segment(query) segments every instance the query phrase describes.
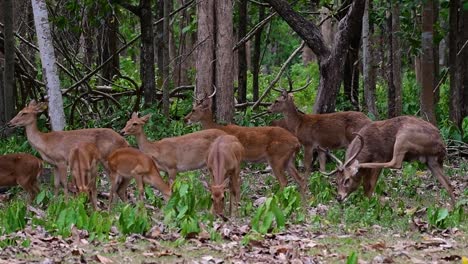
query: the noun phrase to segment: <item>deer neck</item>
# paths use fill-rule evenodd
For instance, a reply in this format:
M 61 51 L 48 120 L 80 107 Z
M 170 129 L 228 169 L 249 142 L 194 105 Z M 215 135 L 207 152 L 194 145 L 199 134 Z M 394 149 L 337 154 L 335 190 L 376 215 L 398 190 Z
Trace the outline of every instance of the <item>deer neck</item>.
M 294 104 L 295 103 L 289 103 L 286 110 L 283 114 L 284 114 L 287 125 L 289 129 L 293 129 L 294 130 L 300 125 L 301 121 L 301 115 Z
M 135 135 L 138 146 L 141 151 L 145 152 L 144 150 L 148 148 L 148 147 L 153 143 L 149 141 L 144 131 L 143 131 L 140 133 Z
M 46 145 L 45 138 L 45 133 L 40 132 L 37 126 L 37 119 L 33 119 L 35 120 L 30 124 L 25 126 L 26 134 L 28 141 L 36 150 L 41 151 L 45 148 L 45 143 Z
M 213 121 L 213 115 L 211 111 L 210 111 L 200 120 L 201 126 L 202 124 L 203 129 L 207 129 L 218 128 L 220 125 Z

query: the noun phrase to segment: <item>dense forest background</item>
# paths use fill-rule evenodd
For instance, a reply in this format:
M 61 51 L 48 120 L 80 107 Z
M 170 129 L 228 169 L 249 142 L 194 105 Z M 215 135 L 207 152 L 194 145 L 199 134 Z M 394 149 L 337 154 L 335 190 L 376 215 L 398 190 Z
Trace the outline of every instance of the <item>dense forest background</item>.
M 193 89 L 198 97 L 217 89 L 215 109 L 219 121 L 232 122 L 235 114 L 240 113 L 235 122 L 242 123 L 242 116 L 247 117 L 278 95 L 270 89 L 280 87 L 292 90 L 308 85 L 295 94 L 300 109 L 310 114 L 348 110 L 363 111 L 374 119 L 383 119 L 405 114 L 418 115 L 440 126 L 445 136 L 460 140 L 468 125 L 464 118 L 468 113 L 468 52 L 467 43 L 468 3 L 464 1 L 287 1 L 278 0 L 264 1 L 150 1 L 32 1 L 45 4 L 46 20 L 50 33 L 42 37 L 52 44 L 40 47 L 37 43 L 36 18 L 30 1 L 3 1 L 0 16 L 0 58 L 1 75 L 0 125 L 4 124 L 31 99 L 42 100 L 48 94 L 51 112 L 59 122 L 56 129 L 62 129 L 65 124 L 70 128 L 104 126 L 120 126 L 129 112 L 150 108 L 167 117 L 177 120 L 189 111 Z M 48 73 L 39 56 L 41 49 L 50 49 L 57 69 Z M 57 80 L 48 90 L 45 83 Z M 49 80 L 47 75 L 58 76 Z

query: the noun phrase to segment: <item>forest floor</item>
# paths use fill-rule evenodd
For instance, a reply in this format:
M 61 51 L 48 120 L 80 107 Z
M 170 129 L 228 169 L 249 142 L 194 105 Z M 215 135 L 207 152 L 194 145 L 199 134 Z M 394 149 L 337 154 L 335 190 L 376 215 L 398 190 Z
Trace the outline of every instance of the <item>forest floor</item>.
M 388 205 L 391 216 L 387 217 L 382 212 L 369 218 L 368 212 L 374 210 L 357 208 L 366 204 L 367 198 L 358 198 L 355 205 L 352 200 L 344 204 L 339 204 L 334 200 L 324 203 L 306 205 L 304 220 L 297 223 L 288 223 L 284 229 L 262 235 L 251 230 L 251 215 L 232 218 L 226 221 L 216 220 L 212 225 L 219 235 L 218 239 L 211 240 L 209 231 L 201 224 L 201 233 L 182 239 L 178 231 L 166 227 L 162 222 L 163 216 L 159 209 L 148 205 L 147 208 L 154 209 L 153 228 L 144 235 L 121 235 L 114 226 L 108 240 L 102 241 L 96 240 L 90 241 L 88 233 L 84 230 L 73 228 L 71 237 L 53 236 L 42 227 L 33 225 L 29 221 L 26 228 L 12 234 L 0 236 L 0 240 L 27 239 L 28 244 L 0 247 L 0 263 L 261 263 L 462 263 L 462 257 L 468 257 L 468 162 L 463 160 L 455 162 L 451 169 L 450 178 L 459 202 L 458 210 L 461 214 L 461 221 L 451 226 L 434 227 L 429 221 L 428 210 L 435 205 L 442 207 L 447 205 L 448 196 L 441 191 L 439 184 L 426 170 L 419 170 L 413 176 L 419 179 L 416 183 L 400 182 L 401 172 L 390 170 L 379 178 L 383 182 L 384 190 L 377 194 L 379 203 Z M 269 187 L 265 183 L 272 180 L 270 174 L 251 171 L 242 177 L 249 187 L 248 198 L 256 204 L 265 200 L 265 192 Z M 107 205 L 107 199 L 99 199 L 103 211 Z M 362 197 L 362 191 L 356 194 Z

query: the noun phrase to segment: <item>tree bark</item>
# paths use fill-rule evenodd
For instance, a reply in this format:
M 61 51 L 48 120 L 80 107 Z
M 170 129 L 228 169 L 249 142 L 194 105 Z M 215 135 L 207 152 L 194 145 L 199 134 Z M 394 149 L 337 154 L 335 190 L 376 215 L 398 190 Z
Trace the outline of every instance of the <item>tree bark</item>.
M 318 91 L 313 109 L 313 113 L 325 113 L 335 111 L 336 99 L 337 95 L 343 76 L 343 67 L 346 53 L 349 47 L 352 36 L 358 34 L 361 29 L 365 0 L 355 0 L 344 17 L 340 20 L 335 38 L 334 45 L 329 49 L 324 42 L 322 34 L 316 25 L 294 11 L 286 1 L 282 0 L 266 0 L 316 54 L 318 60 L 320 71 L 320 79 Z
M 440 41 L 434 41 L 433 44 L 433 55 L 434 63 L 433 67 L 434 71 L 434 82 L 433 86 L 436 87 L 440 79 L 439 54 L 439 47 Z M 438 25 L 438 21 L 439 17 L 438 15 L 439 11 L 439 1 L 437 0 L 433 0 L 433 9 L 434 19 L 433 17 L 434 28 L 436 29 Z M 439 93 L 440 89 L 438 89 L 434 91 L 434 105 L 438 105 L 437 104 L 439 100 Z
M 246 102 L 247 84 L 247 64 L 246 43 L 241 44 L 237 50 L 238 54 L 238 103 L 242 103 Z M 247 33 L 247 20 L 248 22 L 247 1 L 249 0 L 239 0 L 239 11 L 238 34 L 238 40 L 241 40 Z
M 258 101 L 259 95 L 259 80 L 260 66 L 261 60 L 260 62 L 261 48 L 261 42 L 262 28 L 258 30 L 259 31 L 255 34 L 254 41 L 254 48 L 252 61 L 253 67 L 253 82 L 252 87 L 253 91 L 253 100 L 254 102 Z M 259 6 L 259 17 L 258 22 L 261 22 L 265 17 L 265 9 L 262 5 L 260 8 Z
M 198 20 L 197 37 L 198 47 L 196 53 L 196 94 L 197 98 L 201 98 L 205 95 L 210 94 L 213 90 L 214 81 L 213 83 L 214 63 L 214 23 L 214 0 L 203 0 L 197 2 L 197 22 Z
M 60 88 L 60 82 L 57 71 L 52 37 L 49 24 L 47 7 L 44 0 L 33 0 L 31 1 L 33 9 L 35 25 L 42 66 L 44 71 L 48 96 L 49 106 L 48 108 L 52 126 L 52 130 L 56 131 L 59 130 L 63 130 L 65 125 L 65 121 L 62 96 Z
M 393 75 L 394 99 L 394 112 L 392 113 L 392 117 L 396 116 L 400 116 L 402 113 L 402 71 L 401 67 L 402 63 L 401 58 L 402 56 L 400 40 L 400 36 L 397 35 L 401 31 L 400 26 L 400 9 L 398 1 L 393 1 L 392 12 L 392 26 L 391 30 L 392 46 L 392 69 Z
M 422 39 L 421 43 L 422 47 L 422 76 L 424 76 L 422 80 L 422 86 L 420 99 L 421 101 L 421 114 L 423 118 L 432 123 L 436 125 L 436 120 L 434 110 L 434 95 L 433 91 L 434 85 L 434 68 L 433 45 L 433 31 L 434 33 L 433 24 L 433 4 L 432 0 L 423 3 L 422 24 Z
M 140 64 L 140 72 L 144 94 L 144 106 L 149 107 L 156 101 L 156 97 L 155 72 L 153 32 L 153 16 L 151 8 L 151 0 L 140 0 L 140 16 L 141 42 L 142 46 L 140 56 L 141 59 Z
M 164 78 L 163 83 L 163 112 L 166 118 L 170 117 L 169 116 L 170 104 L 169 100 L 170 92 L 170 88 L 169 65 L 169 45 L 168 47 L 169 41 L 169 14 L 171 13 L 169 0 L 163 0 L 164 4 L 163 5 L 164 16 L 163 25 L 163 68 L 162 70 Z
M 105 61 L 111 56 L 118 50 L 117 44 L 118 38 L 118 21 L 115 14 L 111 13 L 105 16 L 105 22 L 101 34 L 102 39 L 100 43 L 101 49 L 100 53 L 101 57 L 99 64 L 101 64 Z M 106 64 L 102 69 L 102 76 L 108 80 L 112 80 L 114 75 L 117 74 L 118 69 L 120 68 L 119 63 L 119 56 L 114 56 L 110 63 Z M 101 84 L 108 84 L 105 80 Z
M 358 63 L 359 57 L 359 48 L 361 36 L 362 31 L 359 31 L 358 34 L 351 36 L 350 46 L 347 53 L 346 57 L 346 61 L 344 66 L 343 87 L 345 96 L 350 103 L 351 107 L 346 110 L 352 110 L 359 111 L 359 67 Z
M 464 117 L 468 116 L 468 44 L 466 44 L 468 40 L 468 9 L 464 8 L 459 12 L 461 12 L 460 16 L 462 21 L 462 25 L 460 27 L 460 36 L 463 38 L 460 42 L 460 50 L 464 45 L 464 49 L 460 52 L 460 64 L 459 66 L 462 72 L 461 74 L 463 77 L 462 83 L 463 91 L 463 97 L 461 105 L 462 107 L 462 116 Z
M 218 121 L 231 123 L 234 115 L 234 102 L 233 75 L 232 71 L 233 67 L 233 15 L 232 0 L 225 0 L 223 1 L 216 1 L 215 4 L 216 29 L 216 76 L 215 74 L 217 88 L 218 88 L 216 99 L 216 116 Z
M 0 119 L 0 125 L 3 125 L 3 123 L 8 121 L 14 116 L 15 112 L 15 104 L 16 100 L 14 95 L 15 93 L 15 73 L 14 75 L 15 67 L 15 41 L 13 31 L 14 33 L 14 15 L 13 0 L 4 0 L 3 3 L 4 25 L 4 56 L 5 62 L 4 66 L 3 83 L 3 96 L 0 98 L 3 102 L 3 115 Z
M 462 108 L 461 104 L 462 100 L 462 79 L 461 68 L 459 68 L 460 63 L 457 57 L 457 53 L 459 48 L 459 20 L 460 16 L 458 11 L 460 7 L 460 0 L 451 0 L 449 10 L 449 65 L 450 87 L 450 96 L 449 113 L 450 119 L 456 126 L 461 127 L 462 115 Z
M 376 100 L 375 92 L 376 86 L 376 74 L 374 66 L 374 55 L 372 42 L 373 26 L 369 19 L 369 13 L 371 12 L 372 8 L 369 2 L 372 0 L 366 0 L 366 4 L 363 19 L 363 63 L 364 95 L 367 109 L 374 117 L 378 121 L 379 117 L 375 102 Z

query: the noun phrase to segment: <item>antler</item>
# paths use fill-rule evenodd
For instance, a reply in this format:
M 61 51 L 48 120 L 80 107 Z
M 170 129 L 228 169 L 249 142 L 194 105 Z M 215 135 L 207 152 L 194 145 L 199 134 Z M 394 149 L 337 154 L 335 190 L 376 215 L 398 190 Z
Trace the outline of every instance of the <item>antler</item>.
M 216 94 L 217 90 L 216 86 L 214 85 L 213 84 L 214 92 L 212 94 L 205 98 L 207 99 L 211 98 Z
M 357 152 L 355 152 L 355 154 L 350 158 L 346 161 L 343 167 L 346 167 L 350 162 L 356 158 L 358 154 L 362 151 L 364 145 L 364 141 L 363 137 L 359 134 L 358 133 L 354 133 L 352 134 L 359 138 L 360 142 L 361 143 L 359 148 Z
M 326 172 L 322 171 L 320 172 L 323 173 L 325 175 L 329 176 L 334 174 L 339 170 L 343 168 L 343 164 L 342 161 L 332 154 L 330 152 L 328 149 L 325 149 L 320 146 L 318 146 L 318 148 L 319 150 L 324 152 L 330 157 L 335 160 L 338 165 L 336 169 L 330 172 Z

